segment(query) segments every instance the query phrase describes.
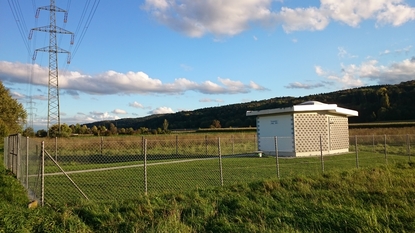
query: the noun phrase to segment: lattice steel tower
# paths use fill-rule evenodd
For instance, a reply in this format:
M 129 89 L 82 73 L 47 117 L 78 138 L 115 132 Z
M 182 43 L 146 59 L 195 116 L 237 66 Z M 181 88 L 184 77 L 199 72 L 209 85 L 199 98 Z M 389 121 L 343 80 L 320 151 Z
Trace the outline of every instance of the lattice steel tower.
M 65 10 L 55 6 L 55 0 L 50 0 L 50 6 L 39 7 L 36 12 L 36 18 L 40 17 L 39 16 L 40 10 L 45 10 L 50 12 L 50 23 L 48 26 L 44 26 L 31 29 L 29 36 L 30 40 L 34 31 L 49 32 L 49 46 L 41 48 L 35 50 L 32 59 L 35 60 L 38 51 L 47 52 L 49 53 L 49 68 L 48 91 L 48 118 L 47 123 L 48 135 L 49 133 L 49 129 L 54 125 L 58 125 L 58 129 L 60 133 L 60 113 L 59 96 L 58 73 L 58 53 L 68 53 L 67 63 L 70 64 L 70 52 L 65 50 L 58 47 L 57 42 L 57 33 L 64 34 L 71 34 L 71 45 L 74 41 L 74 34 L 60 27 L 56 26 L 56 12 L 64 12 L 64 22 L 67 23 L 67 13 Z

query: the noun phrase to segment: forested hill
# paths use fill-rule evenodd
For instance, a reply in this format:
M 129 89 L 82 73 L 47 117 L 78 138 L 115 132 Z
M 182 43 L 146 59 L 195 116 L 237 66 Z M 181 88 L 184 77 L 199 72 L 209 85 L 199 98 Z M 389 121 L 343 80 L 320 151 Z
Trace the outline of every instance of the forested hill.
M 147 117 L 137 118 L 127 118 L 114 121 L 104 121 L 87 124 L 88 127 L 103 125 L 107 127 L 112 123 L 118 128 L 130 128 L 137 129 L 144 127 L 151 129 L 162 128 L 165 118 L 169 124 L 169 129 L 186 129 L 209 128 L 213 124 L 217 127 L 227 128 L 230 127 L 255 127 L 255 117 L 246 117 L 246 110 L 257 110 L 288 107 L 307 101 L 314 100 L 329 104 L 336 104 L 341 107 L 357 110 L 360 116 L 348 118 L 350 123 L 363 123 L 385 121 L 398 121 L 415 120 L 415 80 L 394 85 L 380 85 L 363 87 L 300 97 L 280 97 L 237 104 L 199 109 L 191 111 L 183 111 L 171 114 L 152 115 Z

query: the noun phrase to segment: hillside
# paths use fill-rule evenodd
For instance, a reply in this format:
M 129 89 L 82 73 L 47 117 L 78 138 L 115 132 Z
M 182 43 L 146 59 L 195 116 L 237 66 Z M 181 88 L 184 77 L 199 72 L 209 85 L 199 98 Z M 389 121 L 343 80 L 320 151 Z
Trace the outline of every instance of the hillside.
M 256 127 L 255 117 L 248 117 L 245 115 L 247 110 L 257 110 L 287 107 L 307 101 L 312 100 L 318 101 L 330 104 L 336 104 L 341 107 L 353 109 L 359 111 L 359 116 L 350 118 L 349 123 L 363 123 L 389 121 L 402 121 L 415 120 L 415 80 L 393 85 L 382 85 L 370 86 L 311 95 L 302 97 L 277 97 L 269 99 L 229 105 L 199 109 L 191 111 L 183 111 L 171 114 L 152 115 L 147 117 L 137 118 L 126 118 L 113 121 L 103 121 L 86 124 L 88 127 L 104 125 L 108 127 L 111 122 L 119 128 L 131 128 L 136 129 L 143 127 L 154 129 L 162 127 L 164 119 L 168 120 L 170 129 L 186 129 L 209 128 L 214 120 L 218 120 L 222 127 Z

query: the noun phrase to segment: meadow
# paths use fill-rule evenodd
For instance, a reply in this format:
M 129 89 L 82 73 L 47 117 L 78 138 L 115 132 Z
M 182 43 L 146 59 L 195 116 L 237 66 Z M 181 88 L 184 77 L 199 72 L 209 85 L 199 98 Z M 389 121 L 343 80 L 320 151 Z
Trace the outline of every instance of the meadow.
M 359 144 L 354 144 L 354 135 L 350 139 L 350 153 L 332 156 L 297 158 L 285 158 L 266 155 L 259 157 L 254 152 L 256 148 L 256 141 L 255 134 L 250 133 L 236 134 L 213 133 L 208 135 L 198 134 L 167 135 L 144 137 L 74 138 L 45 141 L 48 154 L 59 162 L 60 167 L 56 166 L 49 157 L 45 162 L 45 202 L 50 203 L 62 203 L 84 198 L 96 201 L 115 200 L 126 200 L 139 197 L 144 194 L 168 191 L 189 191 L 202 188 L 233 185 L 238 183 L 255 181 L 260 179 L 281 178 L 303 175 L 307 176 L 319 174 L 330 171 L 344 171 L 359 167 L 363 168 L 372 167 L 384 164 L 393 164 L 411 161 L 411 154 L 406 143 L 407 135 L 395 136 L 388 135 L 385 142 L 385 135 L 360 135 L 355 139 Z M 38 176 L 34 173 L 29 179 L 30 186 L 34 187 L 38 198 L 41 191 Z M 70 181 L 61 171 L 61 167 L 71 179 Z M 39 171 L 38 167 L 32 171 Z M 40 164 L 35 161 L 34 165 Z
M 364 137 L 372 139 L 362 140 L 357 153 L 351 149 L 351 153 L 335 156 L 296 158 L 280 158 L 277 163 L 275 156 L 237 156 L 232 154 L 232 149 L 227 149 L 229 154 L 222 157 L 221 164 L 218 157 L 211 156 L 218 150 L 217 144 L 207 148 L 213 153 L 206 156 L 206 142 L 198 150 L 199 156 L 187 158 L 167 158 L 163 152 L 152 154 L 159 159 L 145 161 L 149 164 L 145 173 L 143 161 L 111 161 L 111 163 L 63 162 L 63 169 L 74 172 L 88 169 L 113 168 L 108 170 L 68 174 L 91 200 L 87 200 L 74 189 L 68 188 L 69 181 L 62 175 L 45 175 L 47 200 L 44 208 L 27 209 L 28 198 L 25 191 L 2 165 L 0 169 L 0 192 L 3 197 L 0 201 L 0 232 L 375 232 L 415 232 L 415 166 L 405 149 L 397 149 L 401 143 L 387 146 L 386 155 L 381 133 L 379 142 L 373 143 L 373 132 Z M 48 174 L 56 171 L 50 160 L 46 166 Z M 148 191 L 146 194 L 144 179 L 148 179 Z M 141 157 L 141 150 L 134 152 Z M 232 148 L 229 139 L 226 146 Z M 223 173 L 218 172 L 222 165 Z M 58 152 L 58 161 L 62 158 Z

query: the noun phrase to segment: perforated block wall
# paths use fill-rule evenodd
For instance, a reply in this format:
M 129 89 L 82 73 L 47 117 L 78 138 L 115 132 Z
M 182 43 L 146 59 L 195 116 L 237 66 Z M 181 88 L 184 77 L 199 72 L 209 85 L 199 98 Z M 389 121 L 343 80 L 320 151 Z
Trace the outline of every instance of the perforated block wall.
M 330 128 L 330 150 L 332 150 L 345 149 L 349 147 L 349 136 L 348 123 L 348 119 L 347 117 L 335 116 L 329 116 Z
M 294 115 L 294 123 L 295 151 L 300 153 L 303 152 L 311 152 L 320 150 L 320 137 L 321 135 L 322 147 L 323 152 L 328 150 L 328 119 L 327 115 L 315 113 L 311 114 L 305 113 L 299 113 Z

